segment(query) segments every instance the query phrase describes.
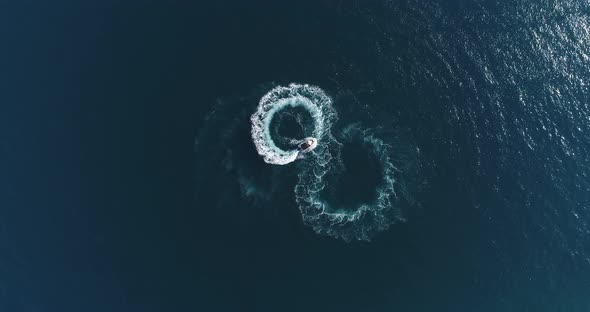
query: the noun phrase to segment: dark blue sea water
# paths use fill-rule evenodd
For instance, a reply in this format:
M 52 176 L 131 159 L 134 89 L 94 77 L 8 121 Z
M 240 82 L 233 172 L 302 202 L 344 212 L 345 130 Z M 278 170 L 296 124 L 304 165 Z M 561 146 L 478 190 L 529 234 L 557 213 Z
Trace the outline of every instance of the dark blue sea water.
M 545 311 L 590 311 L 590 3 L 581 0 L 433 1 L 256 1 L 140 1 L 88 3 L 30 1 L 0 4 L 0 100 L 1 132 L 0 141 L 0 311 Z M 252 118 L 266 94 L 285 89 L 268 103 L 275 105 L 284 97 L 319 105 L 322 117 L 301 106 L 281 109 L 268 125 L 269 135 L 281 148 L 288 150 L 292 140 L 318 134 L 318 149 L 284 166 L 265 162 L 252 138 Z

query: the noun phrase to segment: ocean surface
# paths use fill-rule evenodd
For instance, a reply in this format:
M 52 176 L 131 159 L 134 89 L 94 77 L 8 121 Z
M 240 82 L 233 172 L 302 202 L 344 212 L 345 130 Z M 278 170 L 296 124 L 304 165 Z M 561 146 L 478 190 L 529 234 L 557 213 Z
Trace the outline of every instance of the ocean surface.
M 590 311 L 590 2 L 583 0 L 427 1 L 102 1 L 98 3 L 26 1 L 0 4 L 0 80 L 0 158 L 0 311 L 482 311 Z M 318 148 L 308 153 L 297 153 L 295 143 L 307 136 L 318 137 Z

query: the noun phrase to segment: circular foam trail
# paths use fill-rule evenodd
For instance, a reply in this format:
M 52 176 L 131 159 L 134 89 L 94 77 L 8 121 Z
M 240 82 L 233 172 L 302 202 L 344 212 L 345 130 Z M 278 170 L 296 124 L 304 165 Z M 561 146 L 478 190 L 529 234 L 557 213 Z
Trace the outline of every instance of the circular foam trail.
M 331 100 L 320 88 L 307 85 L 295 84 L 291 84 L 287 87 L 280 86 L 273 89 L 264 96 L 260 101 L 257 111 L 251 116 L 252 128 L 252 138 L 258 153 L 263 157 L 264 161 L 271 164 L 284 165 L 293 162 L 298 158 L 299 152 L 295 147 L 289 150 L 283 150 L 276 145 L 271 135 L 270 126 L 272 120 L 276 113 L 288 107 L 302 107 L 310 113 L 314 123 L 314 129 L 310 136 L 317 138 L 318 142 L 322 142 L 327 133 L 332 121 L 335 117 L 335 113 L 331 105 Z
M 313 121 L 313 131 L 304 135 L 317 138 L 318 145 L 298 171 L 298 181 L 295 187 L 295 197 L 305 224 L 313 228 L 315 232 L 348 241 L 355 240 L 369 240 L 375 233 L 385 230 L 393 223 L 403 219 L 401 212 L 392 205 L 396 197 L 394 186 L 395 182 L 394 175 L 397 171 L 390 158 L 391 147 L 383 141 L 371 134 L 368 130 L 362 130 L 358 124 L 349 125 L 342 132 L 342 140 L 350 143 L 353 139 L 361 141 L 363 146 L 375 154 L 382 169 L 382 182 L 377 186 L 376 198 L 368 204 L 364 204 L 351 211 L 347 211 L 334 207 L 320 197 L 320 192 L 326 188 L 326 174 L 339 172 L 344 166 L 340 157 L 341 145 L 332 134 L 331 129 L 337 117 L 330 98 L 318 87 L 299 84 L 291 84 L 286 87 L 276 87 L 263 96 L 255 113 L 251 116 L 252 128 L 252 138 L 258 152 L 268 164 L 285 165 L 301 158 L 296 147 L 290 150 L 285 150 L 278 147 L 273 140 L 270 125 L 276 113 L 289 107 L 302 107 L 311 114 Z
M 330 168 L 323 169 L 314 164 L 314 170 L 304 170 L 300 171 L 298 184 L 295 189 L 296 199 L 303 216 L 304 223 L 313 228 L 316 232 L 349 241 L 356 240 L 369 240 L 378 232 L 388 229 L 391 224 L 404 219 L 399 208 L 394 207 L 393 202 L 397 197 L 395 191 L 395 175 L 398 170 L 394 165 L 390 157 L 391 147 L 380 139 L 371 134 L 369 130 L 362 130 L 357 123 L 345 128 L 342 133 L 342 141 L 346 143 L 355 140 L 360 140 L 363 146 L 374 153 L 382 169 L 382 178 L 376 190 L 376 198 L 370 203 L 361 205 L 352 211 L 345 211 L 337 207 L 331 207 L 327 201 L 321 199 L 320 192 L 326 187 L 325 176 Z

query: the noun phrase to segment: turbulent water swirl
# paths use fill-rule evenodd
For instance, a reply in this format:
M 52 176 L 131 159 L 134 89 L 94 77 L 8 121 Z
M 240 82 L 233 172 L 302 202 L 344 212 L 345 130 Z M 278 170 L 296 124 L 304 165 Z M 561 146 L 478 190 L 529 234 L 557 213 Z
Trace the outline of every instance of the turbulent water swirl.
M 327 187 L 326 176 L 342 170 L 343 164 L 340 156 L 341 144 L 332 133 L 332 127 L 337 118 L 331 99 L 318 87 L 299 84 L 291 84 L 286 87 L 282 86 L 276 87 L 263 96 L 255 113 L 251 116 L 252 128 L 252 138 L 258 152 L 267 163 L 279 165 L 289 164 L 300 158 L 298 148 L 282 149 L 275 144 L 271 129 L 271 122 L 277 113 L 287 108 L 302 107 L 312 116 L 314 125 L 310 135 L 318 139 L 318 146 L 304 162 L 298 174 L 298 181 L 295 187 L 295 197 L 305 224 L 311 227 L 318 233 L 349 241 L 354 240 L 369 240 L 376 233 L 386 229 L 394 222 L 404 220 L 400 210 L 394 207 L 393 202 L 396 196 L 394 187 L 395 183 L 394 174 L 397 170 L 390 159 L 391 147 L 356 123 L 346 127 L 341 131 L 340 140 L 344 142 L 359 140 L 362 146 L 375 155 L 381 168 L 382 180 L 376 188 L 376 197 L 371 203 L 363 204 L 351 211 L 334 207 L 326 200 L 321 197 L 321 191 Z
M 287 87 L 276 87 L 266 94 L 261 100 L 259 104 L 258 109 L 251 117 L 252 125 L 252 137 L 258 152 L 263 158 L 265 162 L 272 164 L 282 165 L 290 163 L 296 160 L 299 153 L 297 149 L 284 150 L 278 147 L 273 140 L 270 129 L 270 125 L 273 118 L 276 113 L 288 107 L 302 107 L 310 113 L 314 121 L 314 129 L 312 135 L 320 141 L 329 141 L 331 136 L 329 129 L 332 121 L 334 120 L 336 115 L 331 105 L 331 100 L 322 90 L 317 87 L 306 85 L 292 84 Z

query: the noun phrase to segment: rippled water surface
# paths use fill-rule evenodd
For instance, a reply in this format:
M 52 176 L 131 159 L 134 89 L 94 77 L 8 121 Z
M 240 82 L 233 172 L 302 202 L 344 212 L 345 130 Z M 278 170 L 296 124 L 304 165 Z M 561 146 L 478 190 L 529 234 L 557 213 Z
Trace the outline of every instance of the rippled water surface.
M 0 71 L 8 73 L 1 102 L 19 104 L 7 109 L 1 156 L 6 155 L 0 210 L 0 311 L 590 311 L 590 2 L 584 0 L 430 1 L 301 1 L 290 3 L 270 0 L 175 3 L 145 2 L 0 6 L 7 45 Z M 318 139 L 317 149 L 299 154 L 295 144 L 309 135 Z
M 266 40 L 287 41 L 278 46 L 307 45 L 311 55 L 306 59 L 305 48 L 294 48 L 293 58 L 284 61 L 308 63 L 303 72 L 294 67 L 268 80 L 275 83 L 308 82 L 321 87 L 331 97 L 338 119 L 329 126 L 338 144 L 328 148 L 332 156 L 316 169 L 317 159 L 304 159 L 284 169 L 261 165 L 257 159 L 243 160 L 253 150 L 246 148 L 223 154 L 230 165 L 227 179 L 236 181 L 236 205 L 260 215 L 287 214 L 286 219 L 299 218 L 316 233 L 345 240 L 339 255 L 316 267 L 362 272 L 358 267 L 370 266 L 375 276 L 359 278 L 381 298 L 367 305 L 378 311 L 395 305 L 391 302 L 412 302 L 405 295 L 431 297 L 435 288 L 446 294 L 441 302 L 465 310 L 585 310 L 590 303 L 586 298 L 590 288 L 589 187 L 590 110 L 589 99 L 590 4 L 582 2 L 530 1 L 451 3 L 389 1 L 377 4 L 331 4 L 315 6 L 314 13 L 294 12 L 292 18 L 286 17 L 286 25 L 305 15 L 310 21 L 292 28 L 292 33 Z M 251 98 L 226 98 L 213 110 L 236 123 L 236 130 L 227 132 L 238 141 L 247 124 L 240 115 L 252 113 L 258 99 L 274 85 L 253 85 Z M 276 225 L 263 225 L 269 232 L 296 240 L 320 240 L 329 246 L 339 243 L 324 240 L 302 228 L 301 238 L 292 238 L 292 230 L 276 229 Z M 357 148 L 374 156 L 344 164 L 346 146 L 356 140 Z M 215 114 L 205 121 L 204 128 L 224 127 Z M 347 296 L 354 296 L 358 281 L 350 278 Z M 292 210 L 298 205 L 302 215 L 276 210 Z M 373 243 L 356 245 L 355 240 L 369 240 Z M 227 143 L 219 141 L 219 149 L 227 149 Z M 296 180 L 295 175 L 313 177 Z M 370 296 L 368 290 L 357 297 Z

